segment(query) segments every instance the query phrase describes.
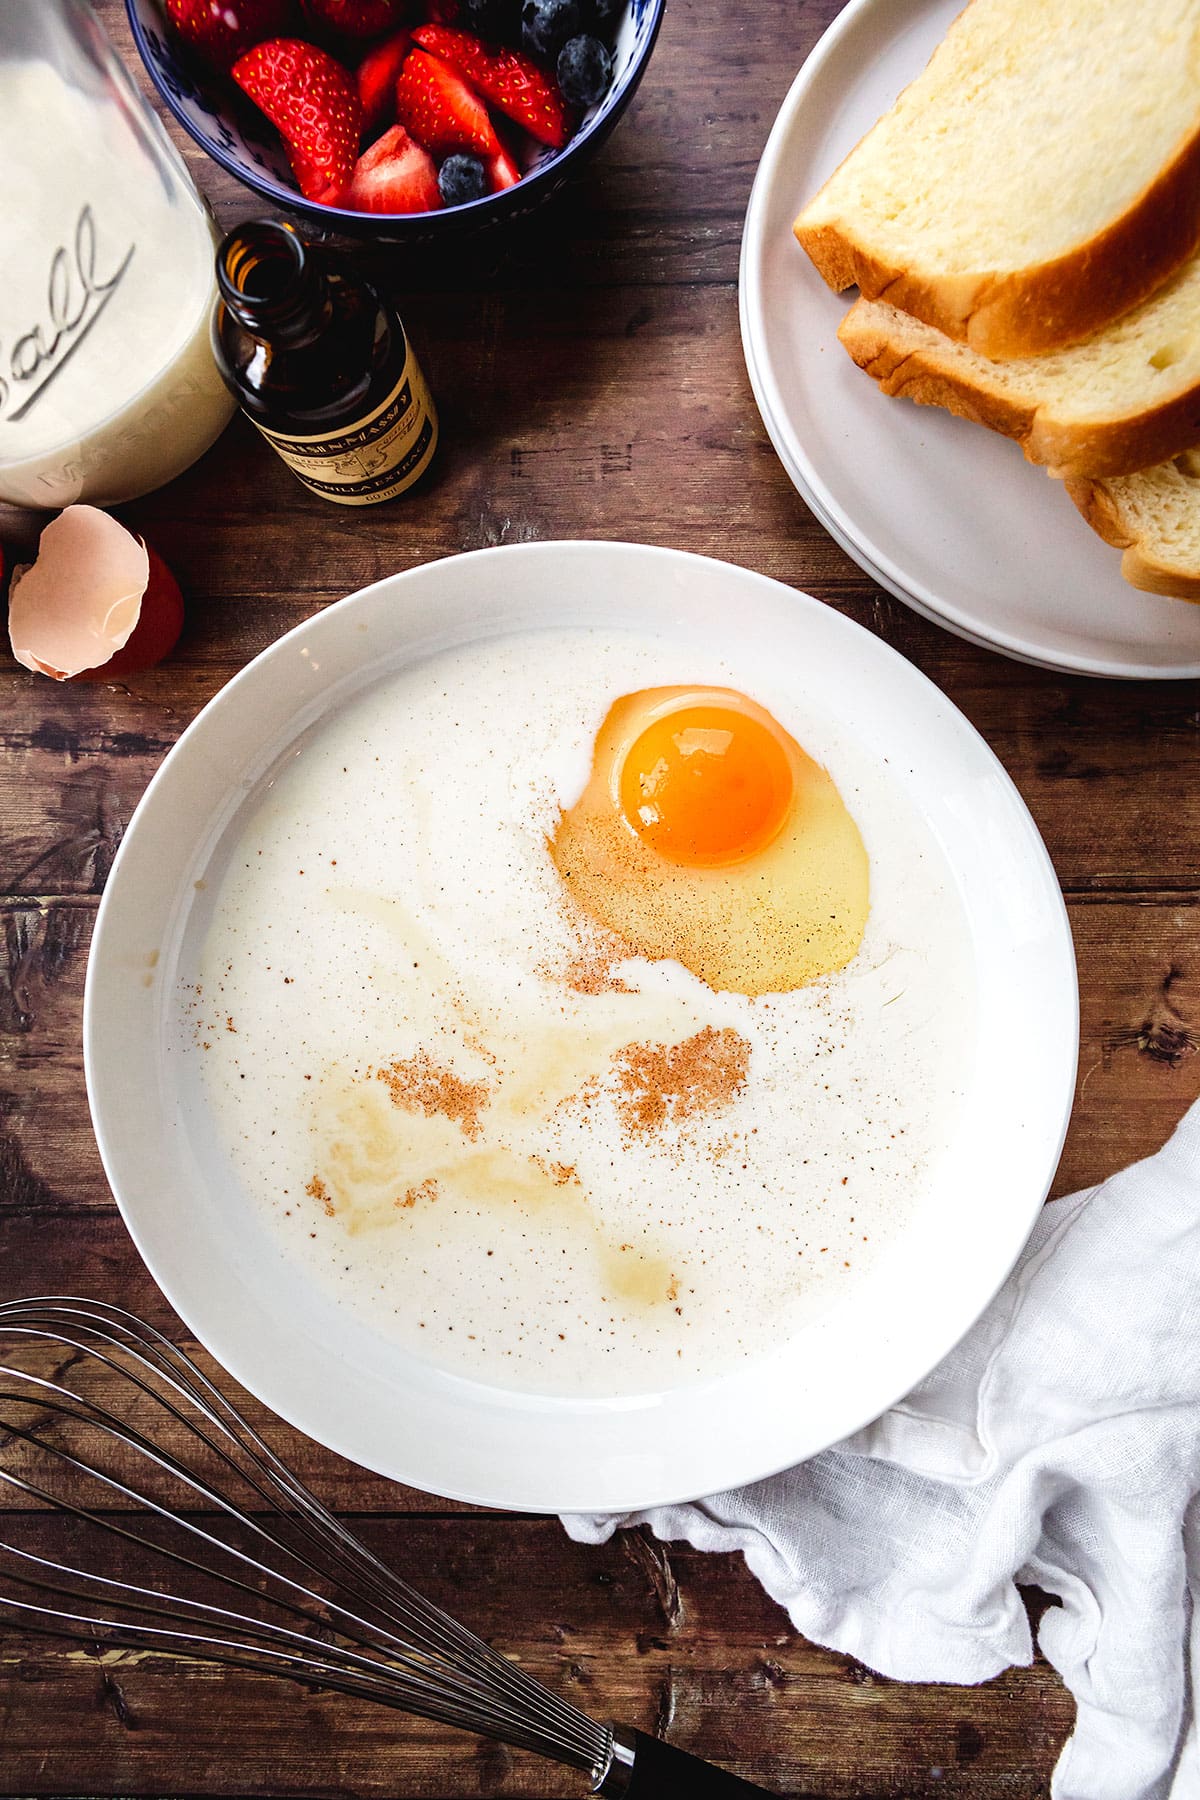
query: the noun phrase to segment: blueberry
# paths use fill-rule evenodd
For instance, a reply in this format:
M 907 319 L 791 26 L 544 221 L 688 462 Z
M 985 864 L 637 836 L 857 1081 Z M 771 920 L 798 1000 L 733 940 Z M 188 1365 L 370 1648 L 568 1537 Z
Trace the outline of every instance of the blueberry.
M 588 107 L 598 101 L 607 90 L 611 79 L 612 59 L 607 49 L 597 38 L 586 35 L 578 35 L 571 38 L 563 47 L 558 56 L 556 70 L 558 84 L 565 99 L 575 107 Z
M 460 21 L 463 26 L 482 38 L 493 41 L 515 40 L 519 29 L 520 0 L 461 0 Z
M 438 176 L 438 186 L 444 203 L 448 206 L 462 205 L 480 198 L 487 189 L 486 172 L 479 158 L 464 154 L 452 154 L 442 163 Z
M 524 0 L 522 11 L 522 40 L 524 48 L 534 56 L 553 59 L 567 40 L 573 37 L 581 28 L 580 0 Z

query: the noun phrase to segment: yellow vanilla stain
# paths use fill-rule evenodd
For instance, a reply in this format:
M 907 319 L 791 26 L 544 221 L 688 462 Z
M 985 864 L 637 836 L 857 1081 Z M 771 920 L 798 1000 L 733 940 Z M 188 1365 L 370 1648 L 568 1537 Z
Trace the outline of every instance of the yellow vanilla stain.
M 354 1071 L 331 1067 L 312 1087 L 312 1134 L 315 1173 L 309 1191 L 352 1237 L 407 1226 L 433 1206 L 499 1214 L 515 1207 L 569 1237 L 595 1259 L 607 1297 L 644 1308 L 674 1303 L 679 1283 L 668 1257 L 651 1241 L 620 1240 L 598 1220 L 577 1174 L 537 1147 L 538 1129 L 611 1068 L 614 1057 L 638 1038 L 688 1037 L 703 1020 L 686 997 L 621 992 L 591 996 L 556 995 L 554 1009 L 491 1006 L 474 994 L 468 1007 L 434 940 L 407 906 L 387 897 L 339 887 L 327 891 L 328 902 L 385 926 L 404 949 L 404 958 L 372 972 L 392 992 L 420 994 L 435 1036 L 454 1031 L 443 1065 L 463 1083 L 480 1083 L 482 1098 L 468 1119 L 456 1119 L 423 1105 L 396 1074 L 416 1059 Z M 463 1050 L 480 1066 L 466 1070 L 460 1066 Z M 427 1054 L 433 1066 L 442 1060 L 434 1047 Z
M 467 1004 L 451 968 L 412 910 L 396 899 L 346 887 L 327 889 L 328 902 L 387 928 L 404 952 L 403 958 L 372 970 L 379 987 L 422 1005 L 431 1015 L 431 1024 L 457 1023 L 460 1043 L 470 1046 L 486 1065 L 481 1077 L 489 1082 L 493 1113 L 514 1119 L 548 1114 L 576 1096 L 582 1087 L 607 1068 L 613 1057 L 635 1040 L 681 1041 L 709 1021 L 707 1016 L 682 994 L 619 992 L 580 996 L 564 989 L 555 995 L 555 1009 L 514 1006 L 511 995 L 492 1006 L 477 991 Z
M 568 1235 L 597 1262 L 608 1297 L 646 1307 L 674 1302 L 678 1286 L 669 1259 L 655 1248 L 615 1239 L 596 1217 L 574 1169 L 508 1144 L 495 1135 L 506 1109 L 493 1103 L 485 1111 L 479 1136 L 472 1141 L 449 1118 L 412 1112 L 394 1102 L 389 1088 L 369 1075 L 355 1078 L 331 1070 L 315 1095 L 314 1145 L 318 1174 L 313 1178 L 322 1204 L 351 1238 L 404 1226 L 416 1213 L 437 1205 L 499 1215 L 512 1208 L 551 1222 L 556 1233 Z

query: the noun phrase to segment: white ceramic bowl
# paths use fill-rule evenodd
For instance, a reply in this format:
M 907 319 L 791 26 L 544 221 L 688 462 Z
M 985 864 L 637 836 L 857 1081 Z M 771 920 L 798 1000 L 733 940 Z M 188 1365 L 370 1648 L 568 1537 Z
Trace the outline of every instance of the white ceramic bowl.
M 515 545 L 451 558 L 381 581 L 300 625 L 250 664 L 204 710 L 165 761 L 136 812 L 112 871 L 95 930 L 85 1003 L 85 1060 L 93 1119 L 107 1173 L 133 1238 L 159 1285 L 197 1338 L 265 1404 L 322 1443 L 384 1474 L 439 1494 L 502 1507 L 565 1511 L 623 1509 L 695 1496 L 766 1475 L 819 1450 L 870 1420 L 923 1376 L 977 1318 L 1018 1254 L 1053 1177 L 1072 1097 L 1077 1043 L 1077 1002 L 1072 944 L 1054 871 L 1019 794 L 982 739 L 939 691 L 880 640 L 817 601 L 744 569 L 660 548 L 583 542 Z M 889 763 L 937 837 L 957 878 L 977 966 L 979 1028 L 960 1125 L 910 1229 L 843 1305 L 761 1361 L 718 1379 L 667 1392 L 585 1400 L 513 1393 L 446 1374 L 377 1339 L 285 1260 L 232 1180 L 208 1130 L 195 1050 L 188 1051 L 183 975 L 194 963 L 212 898 L 204 879 L 269 769 L 300 733 L 366 683 L 436 651 L 497 634 L 565 625 L 652 633 L 678 642 L 681 670 L 699 644 L 731 656 L 748 689 L 802 685 Z

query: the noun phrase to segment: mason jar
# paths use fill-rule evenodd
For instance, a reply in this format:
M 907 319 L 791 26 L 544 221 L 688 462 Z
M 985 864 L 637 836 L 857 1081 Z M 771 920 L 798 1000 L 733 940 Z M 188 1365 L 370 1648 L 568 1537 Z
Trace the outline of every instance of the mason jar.
M 147 492 L 182 472 L 212 443 L 231 416 L 234 404 L 215 367 L 209 341 L 215 235 L 212 218 L 161 124 L 118 58 L 87 0 L 0 0 L 0 162 L 5 182 L 0 224 L 0 500 L 50 510 L 80 499 L 107 505 Z

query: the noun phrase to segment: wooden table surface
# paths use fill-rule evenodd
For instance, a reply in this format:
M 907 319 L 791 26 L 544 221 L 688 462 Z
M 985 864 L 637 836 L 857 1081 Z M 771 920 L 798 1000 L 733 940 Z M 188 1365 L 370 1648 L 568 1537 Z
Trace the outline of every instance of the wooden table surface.
M 397 260 L 389 269 L 441 405 L 445 448 L 425 489 L 395 505 L 349 512 L 310 497 L 240 419 L 192 472 L 121 513 L 152 538 L 178 573 L 190 605 L 183 641 L 166 665 L 125 685 L 59 686 L 2 663 L 4 983 L 0 999 L 0 1294 L 91 1292 L 171 1323 L 125 1232 L 102 1175 L 87 1115 L 80 1047 L 81 995 L 91 924 L 113 854 L 146 781 L 185 725 L 242 664 L 290 626 L 374 578 L 453 551 L 553 536 L 632 538 L 730 558 L 812 592 L 887 639 L 936 681 L 986 736 L 1032 806 L 1066 893 L 1080 961 L 1082 1051 L 1076 1111 L 1054 1192 L 1094 1182 L 1160 1144 L 1200 1086 L 1193 1022 L 1200 1021 L 1200 712 L 1194 683 L 1114 684 L 1042 673 L 957 641 L 874 587 L 809 516 L 772 453 L 748 388 L 739 342 L 735 283 L 741 222 L 757 158 L 793 71 L 837 8 L 837 0 L 758 0 L 753 7 L 673 0 L 643 90 L 594 168 L 532 229 L 443 263 Z M 1043 1662 L 975 1689 L 897 1684 L 803 1641 L 736 1560 L 627 1536 L 599 1550 L 571 1545 L 554 1519 L 495 1516 L 392 1487 L 283 1432 L 277 1439 L 330 1504 L 363 1517 L 398 1569 L 596 1716 L 626 1719 L 794 1796 L 1041 1796 L 1073 1715 L 1069 1697 Z M 253 1677 L 96 1657 L 9 1634 L 0 1637 L 0 1790 L 9 1795 L 556 1795 L 579 1790 L 549 1765 L 360 1704 Z M 179 138 L 225 224 L 255 209 L 247 194 Z M 36 537 L 33 517 L 0 511 L 8 560 Z M 136 64 L 120 0 L 99 0 L 99 11 L 132 67 Z

